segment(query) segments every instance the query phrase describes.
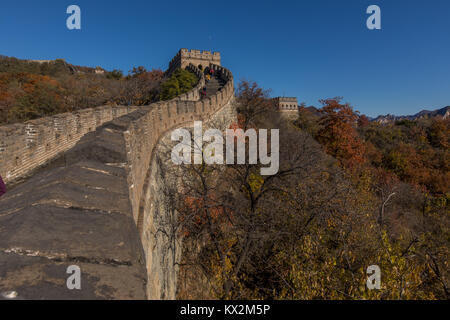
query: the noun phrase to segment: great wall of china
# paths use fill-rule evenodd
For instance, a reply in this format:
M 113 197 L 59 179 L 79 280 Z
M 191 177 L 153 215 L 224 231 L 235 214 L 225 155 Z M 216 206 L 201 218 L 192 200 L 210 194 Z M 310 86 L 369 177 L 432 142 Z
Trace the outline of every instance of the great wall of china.
M 220 54 L 181 49 L 169 65 L 168 73 L 179 67 L 187 68 L 198 76 L 199 82 L 194 89 L 174 99 L 142 107 L 107 106 L 30 121 L 26 123 L 0 127 L 0 174 L 13 188 L 0 199 L 0 292 L 14 291 L 20 299 L 175 299 L 177 268 L 174 262 L 181 249 L 166 246 L 156 223 L 166 212 L 159 201 L 165 180 L 163 173 L 158 171 L 158 163 L 155 151 L 160 140 L 177 127 L 190 127 L 195 120 L 208 121 L 218 116 L 232 122 L 234 115 L 234 86 L 232 73 L 220 65 Z M 205 85 L 205 78 L 198 65 L 214 68 L 221 84 L 213 94 L 200 100 L 199 90 Z M 66 284 L 68 276 L 66 270 L 69 265 L 78 265 L 82 273 L 82 290 L 68 290 Z

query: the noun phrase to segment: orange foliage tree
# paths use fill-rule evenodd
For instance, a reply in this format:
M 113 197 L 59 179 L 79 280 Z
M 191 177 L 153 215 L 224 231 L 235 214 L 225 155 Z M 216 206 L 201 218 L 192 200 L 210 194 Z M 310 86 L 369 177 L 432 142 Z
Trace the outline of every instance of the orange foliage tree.
M 323 115 L 319 122 L 322 127 L 317 133 L 316 138 L 324 147 L 327 153 L 333 156 L 346 168 L 352 168 L 365 162 L 365 150 L 363 142 L 359 138 L 355 126 L 358 116 L 349 104 L 340 104 L 341 98 L 337 97 L 331 99 L 319 100 L 323 107 L 320 111 Z

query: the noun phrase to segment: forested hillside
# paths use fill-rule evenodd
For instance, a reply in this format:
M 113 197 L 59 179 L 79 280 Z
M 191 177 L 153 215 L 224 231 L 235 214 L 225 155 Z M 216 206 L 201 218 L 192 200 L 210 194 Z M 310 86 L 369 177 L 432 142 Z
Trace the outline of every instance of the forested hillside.
M 437 117 L 412 121 L 406 119 L 384 124 L 369 122 L 367 116 L 357 114 L 349 104 L 341 104 L 339 97 L 322 101 L 324 107 L 317 113 L 302 106 L 296 125 L 308 132 L 318 141 L 322 144 L 327 153 L 335 157 L 342 166 L 354 172 L 361 172 L 376 171 L 385 175 L 389 175 L 392 179 L 408 183 L 433 196 L 443 196 L 449 193 L 450 175 L 450 120 Z
M 238 89 L 239 121 L 234 128 L 280 128 L 280 170 L 275 176 L 260 176 L 260 165 L 188 166 L 184 168 L 183 193 L 177 195 L 181 214 L 180 223 L 185 243 L 178 298 L 271 299 L 449 299 L 449 148 L 449 120 L 432 119 L 422 122 L 400 122 L 385 126 L 370 122 L 338 98 L 322 100 L 323 106 L 317 114 L 303 107 L 294 123 L 279 116 L 266 92 L 254 84 L 243 82 Z M 368 290 L 366 269 L 377 264 L 381 270 L 381 290 Z
M 98 67 L 93 68 L 70 65 L 63 60 L 56 60 L 48 62 L 35 62 L 2 56 L 0 60 L 0 125 L 25 121 L 45 116 L 108 104 L 127 105 L 147 105 L 160 99 L 172 98 L 182 91 L 189 90 L 198 82 L 194 74 L 184 70 L 179 70 L 171 79 L 164 79 L 163 71 L 154 69 L 150 71 L 141 66 L 133 68 L 126 77 L 120 70 L 106 71 Z M 161 83 L 168 82 L 161 93 Z

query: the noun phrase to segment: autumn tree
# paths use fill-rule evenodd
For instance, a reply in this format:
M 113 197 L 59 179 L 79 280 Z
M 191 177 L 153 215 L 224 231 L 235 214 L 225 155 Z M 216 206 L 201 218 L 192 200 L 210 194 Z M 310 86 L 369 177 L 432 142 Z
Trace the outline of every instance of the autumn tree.
M 199 80 L 194 73 L 190 72 L 190 71 L 179 68 L 179 69 L 175 70 L 171 76 L 163 82 L 161 86 L 160 97 L 161 100 L 169 100 L 174 98 L 177 96 L 187 92 L 196 86 Z
M 119 104 L 132 105 L 148 105 L 158 100 L 159 90 L 163 77 L 163 73 L 160 69 L 155 69 L 148 71 L 142 66 L 138 67 L 135 67 L 121 84 L 121 93 L 118 99 Z
M 355 126 L 358 117 L 349 104 L 340 104 L 341 98 L 320 100 L 323 107 L 320 111 L 323 115 L 319 123 L 322 127 L 317 133 L 316 138 L 324 147 L 326 152 L 334 157 L 346 168 L 352 168 L 364 162 L 364 146 L 358 136 Z
M 367 127 L 369 125 L 370 121 L 368 117 L 364 115 L 360 115 L 358 118 L 358 127 Z

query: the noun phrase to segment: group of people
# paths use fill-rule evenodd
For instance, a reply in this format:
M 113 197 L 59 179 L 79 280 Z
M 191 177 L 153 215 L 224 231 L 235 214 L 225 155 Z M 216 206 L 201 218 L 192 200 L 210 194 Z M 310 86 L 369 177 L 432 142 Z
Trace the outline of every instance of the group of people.
M 215 70 L 209 67 L 206 67 L 204 72 L 205 74 L 206 82 L 208 83 L 214 75 Z
M 0 178 L 0 197 L 4 194 L 6 193 L 6 187 L 3 181 L 1 175 Z
M 206 83 L 210 83 L 209 82 L 214 75 L 215 74 L 215 70 L 213 68 L 207 67 L 204 70 L 205 77 Z M 207 89 L 205 85 L 200 91 L 201 98 L 205 98 L 206 97 Z

